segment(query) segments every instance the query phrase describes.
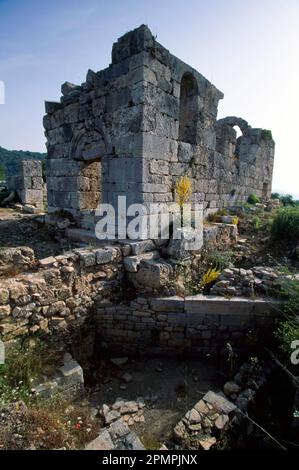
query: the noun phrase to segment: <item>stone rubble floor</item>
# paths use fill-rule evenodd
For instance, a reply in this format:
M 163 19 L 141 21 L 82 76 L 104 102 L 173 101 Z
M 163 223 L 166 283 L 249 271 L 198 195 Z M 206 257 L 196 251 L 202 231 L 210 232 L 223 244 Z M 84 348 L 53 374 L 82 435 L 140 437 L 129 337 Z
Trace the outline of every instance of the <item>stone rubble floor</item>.
M 100 409 L 105 404 L 111 407 L 119 397 L 127 401 L 134 401 L 138 398 L 143 398 L 147 405 L 143 410 L 144 422 L 132 424 L 129 428 L 135 431 L 146 449 L 158 449 L 172 437 L 174 428 L 187 411 L 191 409 L 196 402 L 200 400 L 205 393 L 210 390 L 220 391 L 224 379 L 213 364 L 208 360 L 170 358 L 164 358 L 141 358 L 133 361 L 129 361 L 116 372 L 106 376 L 103 383 L 90 395 L 91 406 Z M 124 381 L 121 377 L 125 374 L 133 377 L 130 382 Z

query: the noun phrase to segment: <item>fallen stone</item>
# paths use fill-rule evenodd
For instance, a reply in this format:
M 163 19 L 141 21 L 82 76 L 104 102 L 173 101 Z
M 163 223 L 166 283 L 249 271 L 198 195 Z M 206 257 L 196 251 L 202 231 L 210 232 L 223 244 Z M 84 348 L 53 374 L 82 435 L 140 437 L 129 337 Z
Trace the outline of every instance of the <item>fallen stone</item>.
M 190 429 L 188 430 L 194 431 L 196 432 L 201 430 L 202 428 L 201 424 L 199 423 L 197 424 L 189 424 L 188 428 Z
M 133 378 L 131 374 L 129 373 L 124 373 L 121 378 L 121 379 L 127 384 L 131 382 L 132 382 Z
M 84 384 L 84 379 L 82 367 L 74 360 L 71 360 L 67 362 L 59 369 L 64 378 L 65 381 L 69 383 L 73 383 Z
M 120 418 L 120 413 L 118 411 L 114 410 L 110 411 L 105 415 L 105 423 L 109 425 L 115 421 Z
M 229 396 L 233 394 L 238 394 L 240 390 L 240 386 L 236 383 L 231 381 L 225 383 L 223 388 L 225 395 Z
M 126 436 L 130 431 L 127 425 L 123 422 L 122 418 L 119 419 L 111 424 L 109 428 L 109 432 L 111 437 L 113 441 L 116 439 L 122 438 Z
M 49 266 L 55 263 L 57 259 L 52 256 L 51 256 L 40 260 L 39 261 L 39 265 L 44 267 Z
M 135 432 L 131 431 L 130 432 L 130 433 L 125 436 L 124 440 L 125 448 L 128 450 L 145 450 L 145 448 L 138 437 Z
M 101 432 L 99 436 L 88 444 L 85 448 L 85 450 L 110 450 L 114 449 L 114 446 L 109 433 L 106 429 Z
M 203 450 L 210 450 L 210 449 L 216 442 L 216 438 L 214 437 L 208 437 L 210 438 L 202 439 L 198 440 L 199 445 L 201 446 Z
M 222 414 L 220 415 L 219 415 L 215 422 L 216 429 L 223 430 L 229 421 L 229 417 L 227 415 L 223 414 Z
M 198 411 L 194 408 L 192 409 L 186 413 L 185 417 L 187 420 L 189 424 L 197 424 L 201 422 L 201 416 Z
M 207 404 L 213 407 L 219 411 L 225 414 L 228 414 L 236 410 L 236 406 L 225 398 L 220 395 L 213 392 L 214 391 L 208 391 L 203 398 L 203 399 Z
M 198 411 L 198 413 L 200 413 L 207 414 L 209 411 L 209 409 L 205 402 L 202 400 L 200 400 L 194 407 L 194 409 Z
M 159 257 L 159 252 L 157 251 L 152 251 L 154 252 L 144 253 L 139 255 L 133 256 L 127 256 L 123 258 L 124 266 L 125 270 L 129 272 L 137 272 L 141 261 L 145 260 L 149 260 L 158 259 Z
M 128 358 L 126 357 L 122 357 L 118 358 L 113 358 L 109 360 L 115 365 L 119 367 L 121 367 L 127 363 L 128 362 Z
M 181 421 L 175 426 L 174 431 L 174 435 L 177 440 L 180 441 L 184 440 L 184 439 L 186 435 L 186 428 L 183 422 Z

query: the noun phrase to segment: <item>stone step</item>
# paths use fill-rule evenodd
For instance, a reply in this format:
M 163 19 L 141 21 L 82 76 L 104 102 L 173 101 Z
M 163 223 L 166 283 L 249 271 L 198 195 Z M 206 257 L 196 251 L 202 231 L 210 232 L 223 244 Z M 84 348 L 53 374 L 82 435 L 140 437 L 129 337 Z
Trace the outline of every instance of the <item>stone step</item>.
M 65 233 L 67 238 L 73 241 L 87 244 L 91 244 L 95 246 L 101 246 L 109 244 L 115 244 L 115 240 L 99 240 L 96 236 L 94 232 L 92 231 L 76 228 L 68 228 Z

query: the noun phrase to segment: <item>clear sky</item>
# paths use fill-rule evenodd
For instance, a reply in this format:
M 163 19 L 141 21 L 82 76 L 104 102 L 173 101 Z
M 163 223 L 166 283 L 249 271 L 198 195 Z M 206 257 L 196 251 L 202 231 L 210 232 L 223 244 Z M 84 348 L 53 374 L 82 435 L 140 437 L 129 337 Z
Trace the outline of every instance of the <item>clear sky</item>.
M 291 193 L 299 198 L 298 112 L 299 106 L 299 0 L 100 0 L 0 0 L 0 80 L 5 81 L 6 103 L 0 106 L 0 145 L 10 149 L 45 151 L 45 141 L 42 124 L 42 117 L 44 113 L 44 100 L 60 100 L 60 85 L 66 80 L 79 84 L 84 81 L 88 67 L 96 71 L 109 66 L 112 44 L 119 36 L 143 23 L 147 24 L 160 42 L 174 54 L 197 69 L 221 90 L 225 96 L 220 103 L 218 116 L 236 115 L 245 118 L 252 126 L 271 129 L 276 143 L 276 151 L 273 190 Z

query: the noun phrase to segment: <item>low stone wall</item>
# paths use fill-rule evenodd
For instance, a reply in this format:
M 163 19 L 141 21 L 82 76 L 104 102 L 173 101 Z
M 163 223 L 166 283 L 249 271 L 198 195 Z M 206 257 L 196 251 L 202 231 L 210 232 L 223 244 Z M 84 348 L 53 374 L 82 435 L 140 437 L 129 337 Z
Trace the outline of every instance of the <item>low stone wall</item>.
M 104 247 L 95 249 L 78 249 L 66 254 L 48 258 L 35 262 L 35 266 L 30 270 L 10 278 L 2 278 L 0 288 L 0 333 L 5 341 L 30 333 L 42 333 L 48 335 L 57 334 L 57 338 L 79 327 L 90 318 L 96 300 L 113 296 L 116 301 L 123 274 L 123 250 L 118 247 Z
M 98 302 L 96 316 L 97 332 L 97 344 L 107 347 L 114 354 L 134 354 L 138 353 L 147 354 L 161 354 L 190 353 L 211 354 L 221 352 L 228 341 L 235 348 L 242 349 L 250 331 L 256 332 L 271 325 L 279 302 L 275 300 L 239 298 L 225 299 L 221 297 L 198 295 L 184 298 L 179 297 L 161 298 L 138 298 L 129 304 L 122 304 L 114 305 L 107 302 Z
M 113 297 L 113 302 L 121 302 L 124 298 L 121 286 L 122 280 L 126 275 L 126 285 L 134 285 L 136 292 L 141 292 L 147 287 L 151 296 L 162 290 L 172 276 L 175 266 L 170 259 L 161 258 L 163 250 L 158 243 L 151 240 L 142 241 L 124 241 L 118 244 L 99 247 L 91 247 L 79 248 L 65 254 L 36 261 L 33 249 L 26 247 L 10 248 L 4 249 L 0 256 L 0 333 L 5 341 L 30 333 L 40 332 L 44 334 L 63 333 L 82 325 L 89 317 L 93 322 L 93 313 L 95 309 L 95 303 Z M 213 233 L 226 235 L 226 240 L 231 242 L 231 226 L 213 227 Z M 137 278 L 138 283 L 133 283 L 133 275 Z

